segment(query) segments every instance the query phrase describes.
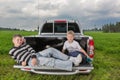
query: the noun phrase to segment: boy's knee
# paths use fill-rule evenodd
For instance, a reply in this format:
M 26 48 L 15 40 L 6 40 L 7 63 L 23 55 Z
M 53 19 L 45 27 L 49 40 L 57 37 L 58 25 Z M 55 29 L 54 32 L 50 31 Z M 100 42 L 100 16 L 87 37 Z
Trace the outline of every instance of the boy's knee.
M 49 47 L 51 48 L 47 48 L 45 51 L 49 52 L 50 54 L 53 50 L 53 48 Z
M 49 48 L 48 49 L 52 51 L 53 50 L 55 49 L 51 47 Z

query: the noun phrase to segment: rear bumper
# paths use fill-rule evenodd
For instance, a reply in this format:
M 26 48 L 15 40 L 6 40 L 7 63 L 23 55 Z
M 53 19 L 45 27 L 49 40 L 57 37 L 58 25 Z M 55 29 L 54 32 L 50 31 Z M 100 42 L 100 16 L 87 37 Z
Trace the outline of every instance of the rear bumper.
M 89 70 L 81 71 L 77 70 L 70 72 L 64 72 L 60 71 L 62 72 L 55 71 L 57 72 L 53 72 L 41 71 L 31 70 L 31 72 L 39 74 L 43 74 L 56 75 L 68 75 L 81 74 L 87 74 L 91 72 L 93 70 Z
M 57 69 L 50 67 L 44 67 L 46 66 L 41 67 L 37 67 L 23 66 L 25 67 L 18 65 L 14 65 L 14 68 L 19 68 L 24 71 L 27 71 L 39 74 L 43 74 L 56 75 L 67 75 L 80 74 L 78 73 L 83 74 L 87 74 L 91 72 L 91 71 L 95 68 L 91 66 L 89 67 L 73 67 L 73 70 L 72 71 L 68 71 Z

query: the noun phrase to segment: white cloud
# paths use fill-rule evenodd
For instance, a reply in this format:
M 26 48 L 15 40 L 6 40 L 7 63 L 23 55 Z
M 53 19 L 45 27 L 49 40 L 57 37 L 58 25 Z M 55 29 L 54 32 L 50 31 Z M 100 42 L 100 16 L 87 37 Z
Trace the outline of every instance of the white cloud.
M 29 16 L 28 23 L 30 18 L 31 18 L 32 22 L 34 22 L 35 22 L 37 17 L 45 18 L 47 17 L 51 18 L 49 17 L 72 17 L 78 19 L 83 23 L 81 24 L 86 24 L 88 25 L 100 23 L 102 24 L 102 20 L 106 20 L 110 18 L 112 22 L 112 18 L 114 21 L 114 19 L 119 20 L 120 16 L 120 9 L 119 4 L 120 6 L 120 0 L 87 0 L 0 0 L 0 16 L 2 20 L 1 19 L 3 25 L 7 23 L 5 21 L 8 19 L 6 18 L 10 18 L 7 20 L 13 19 L 13 20 L 15 19 L 17 24 L 17 19 L 19 23 L 20 22 L 26 18 L 28 18 Z M 26 25 L 30 24 L 25 22 L 27 21 L 22 21 L 26 23 Z M 10 20 L 11 24 L 13 23 Z
M 38 0 L 40 1 L 36 1 L 33 3 L 27 4 L 22 10 L 24 13 L 32 16 L 38 16 L 39 15 L 45 17 L 52 16 L 50 17 L 54 16 L 58 16 L 60 14 L 58 13 L 61 8 L 63 8 L 63 7 L 66 3 L 66 1 L 64 0 Z

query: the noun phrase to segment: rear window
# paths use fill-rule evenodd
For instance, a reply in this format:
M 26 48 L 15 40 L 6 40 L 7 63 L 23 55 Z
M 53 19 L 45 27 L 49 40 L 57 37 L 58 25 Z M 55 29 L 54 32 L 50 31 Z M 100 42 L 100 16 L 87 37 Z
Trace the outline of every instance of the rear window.
M 42 33 L 53 33 L 53 23 L 45 23 L 43 26 Z
M 56 23 L 56 21 L 53 25 L 53 23 L 46 23 L 44 24 L 42 29 L 42 33 L 53 33 L 53 29 L 54 31 L 54 33 L 66 33 L 67 31 L 67 25 L 68 27 L 68 31 L 71 30 L 72 30 L 76 33 L 80 33 L 79 27 L 77 23 L 73 22 L 68 22 L 68 24 L 65 22 L 61 23 L 63 22 Z M 53 28 L 54 26 L 54 30 Z
M 67 32 L 67 28 L 66 23 L 55 23 L 54 25 L 54 29 L 55 33 L 66 33 Z
M 80 32 L 79 27 L 77 24 L 78 23 L 68 23 L 68 31 L 71 30 L 72 30 L 76 33 L 79 33 Z

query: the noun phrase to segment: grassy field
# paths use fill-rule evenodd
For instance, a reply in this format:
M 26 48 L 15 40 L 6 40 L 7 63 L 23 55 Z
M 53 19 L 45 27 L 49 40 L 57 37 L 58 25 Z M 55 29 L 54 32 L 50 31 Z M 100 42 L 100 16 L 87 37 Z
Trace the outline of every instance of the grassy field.
M 111 33 L 93 32 L 85 32 L 86 35 L 89 35 L 94 37 L 95 45 L 95 54 L 96 52 L 93 63 L 95 69 L 88 75 L 81 75 L 81 74 L 65 76 L 48 75 L 44 75 L 36 74 L 32 75 L 28 72 L 25 72 L 18 69 L 13 69 L 14 61 L 8 54 L 9 49 L 12 47 L 11 38 L 13 35 L 14 34 L 19 33 L 25 36 L 26 35 L 30 35 L 37 34 L 37 32 L 18 31 L 0 31 L 0 80 L 120 80 L 120 33 Z

